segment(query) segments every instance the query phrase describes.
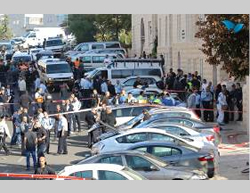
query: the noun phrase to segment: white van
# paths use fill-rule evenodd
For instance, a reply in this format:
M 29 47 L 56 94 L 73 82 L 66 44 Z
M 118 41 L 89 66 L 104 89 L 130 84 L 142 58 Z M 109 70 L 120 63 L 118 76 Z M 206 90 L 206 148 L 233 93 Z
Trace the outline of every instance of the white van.
M 107 55 L 108 55 L 110 60 L 113 61 L 117 59 L 121 59 L 119 58 L 121 57 L 116 54 L 97 54 L 94 53 L 90 54 L 78 54 L 74 56 L 71 57 L 71 60 L 74 61 L 78 58 L 78 59 L 82 61 L 83 66 L 86 71 L 90 71 L 96 69 L 96 68 L 105 67 L 104 61 Z
M 78 44 L 74 49 L 65 53 L 65 56 L 72 56 L 72 55 L 81 53 L 82 54 L 88 51 L 93 50 L 100 49 L 117 48 L 122 48 L 120 43 L 117 41 L 111 41 L 109 42 L 86 42 Z
M 41 81 L 45 82 L 45 83 L 49 89 L 51 87 L 56 87 L 60 85 L 65 82 L 70 86 L 73 86 L 74 82 L 74 78 L 73 73 L 68 63 L 59 59 L 42 59 L 38 61 L 38 71 Z
M 134 76 L 144 76 L 144 75 L 163 77 L 163 72 L 160 64 L 160 60 L 153 59 L 149 60 L 143 59 L 117 59 L 119 60 L 114 60 L 114 62 L 107 68 L 98 68 L 94 70 L 87 73 L 86 72 L 87 77 L 91 79 L 95 79 L 101 76 L 101 77 L 105 77 L 106 79 L 111 80 L 112 84 L 115 84 L 117 80 L 124 81 L 127 77 Z

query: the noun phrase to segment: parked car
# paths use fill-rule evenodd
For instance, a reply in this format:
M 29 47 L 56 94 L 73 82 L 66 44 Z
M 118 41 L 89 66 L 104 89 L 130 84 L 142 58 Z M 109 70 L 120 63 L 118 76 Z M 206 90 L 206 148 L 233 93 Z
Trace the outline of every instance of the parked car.
M 155 115 L 148 120 L 145 121 L 136 126 L 135 128 L 144 127 L 152 127 L 157 128 L 158 126 L 156 125 L 163 125 L 168 124 L 170 123 L 175 124 L 175 123 L 190 127 L 198 129 L 201 133 L 204 133 L 211 134 L 213 135 L 208 138 L 209 141 L 213 141 L 216 146 L 218 146 L 222 141 L 222 137 L 220 133 L 221 128 L 219 126 L 211 124 L 205 123 L 201 121 L 189 118 L 183 117 L 171 117 L 163 116 L 160 114 L 156 114 L 158 115 Z
M 53 51 L 49 50 L 43 50 L 39 51 L 36 55 L 36 59 L 37 61 L 43 59 L 50 58 L 54 58 L 54 54 Z
M 169 165 L 165 162 L 147 153 L 138 151 L 123 151 L 121 152 L 114 152 L 106 153 L 94 156 L 80 162 L 78 165 L 83 165 L 91 163 L 104 163 L 115 164 L 128 167 L 139 173 L 148 179 L 153 180 L 202 180 L 207 179 L 206 174 L 202 171 L 195 170 L 195 171 L 187 167 L 176 167 L 172 165 Z
M 169 133 L 182 137 L 186 137 L 195 141 L 201 141 L 213 143 L 212 139 L 213 135 L 214 134 L 208 133 L 202 133 L 198 131 L 200 130 L 191 127 L 185 126 L 175 123 L 176 124 L 170 123 L 165 123 L 163 124 L 153 124 L 145 125 L 141 124 L 140 126 L 136 126 L 135 128 L 154 128 L 161 129 Z
M 156 83 L 157 82 L 161 80 L 161 78 L 157 76 L 132 76 L 127 78 L 122 82 L 122 86 L 125 91 L 127 91 L 133 89 L 134 89 L 134 84 L 138 77 L 140 77 L 140 79 L 144 85 L 148 85 L 148 87 L 153 88 L 157 88 Z
M 80 165 L 66 166 L 63 170 L 58 173 L 59 176 L 72 176 L 89 179 L 100 180 L 145 180 L 147 179 L 138 173 L 127 167 L 121 166 L 114 164 L 84 164 Z
M 200 149 L 201 152 L 206 152 L 210 153 L 214 155 L 217 160 L 218 158 L 218 149 L 211 143 L 203 141 L 194 140 L 187 137 L 180 137 L 169 133 L 165 131 L 160 129 L 148 128 L 139 128 L 137 129 L 133 129 L 123 132 L 113 132 L 113 135 L 111 135 L 105 138 L 100 137 L 100 141 L 96 143 L 92 146 L 91 153 L 94 154 L 98 154 L 111 151 L 125 150 L 132 146 L 134 144 L 139 142 L 148 141 L 164 141 L 175 144 L 180 145 L 188 145 Z
M 29 54 L 32 56 L 32 60 L 34 61 L 38 60 L 37 59 L 36 55 L 41 51 L 45 49 L 41 48 L 32 48 L 29 50 Z
M 13 54 L 12 58 L 12 62 L 15 64 L 19 64 L 21 62 L 25 63 L 25 65 L 29 66 L 30 62 L 31 64 L 32 59 L 31 55 L 25 52 L 23 52 L 17 51 L 19 52 L 15 52 L 15 54 Z M 27 70 L 26 68 L 25 70 Z
M 108 48 L 104 49 L 99 49 L 91 50 L 84 53 L 89 54 L 94 54 L 92 53 L 101 54 L 116 54 L 120 56 L 121 58 L 125 58 L 125 57 L 127 54 L 126 50 L 123 48 Z
M 149 113 L 151 116 L 152 117 L 156 115 L 172 118 L 170 117 L 176 117 L 178 116 L 190 118 L 197 120 L 201 120 L 200 119 L 193 111 L 183 107 L 172 107 L 156 106 L 159 108 L 152 108 L 149 112 Z M 125 130 L 133 128 L 141 123 L 143 120 L 144 115 L 142 113 L 140 114 L 129 121 L 123 124 L 118 127 L 119 130 Z
M 155 156 L 161 159 L 167 163 L 171 165 L 178 166 L 185 166 L 191 168 L 195 168 L 203 171 L 207 174 L 209 178 L 212 178 L 214 175 L 215 168 L 213 155 L 203 152 L 201 153 L 197 148 L 190 146 L 180 146 L 166 142 L 160 141 L 147 141 L 143 142 L 140 142 L 128 148 L 128 150 L 136 150 L 146 152 Z

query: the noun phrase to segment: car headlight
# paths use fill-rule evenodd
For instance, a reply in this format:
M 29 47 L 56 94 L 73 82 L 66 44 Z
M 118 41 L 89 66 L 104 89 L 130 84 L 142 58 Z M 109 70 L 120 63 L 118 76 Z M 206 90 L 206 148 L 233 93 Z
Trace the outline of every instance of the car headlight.
M 48 78 L 49 82 L 50 81 L 54 80 L 52 78 Z
M 72 77 L 71 75 L 71 79 L 74 79 L 73 75 Z

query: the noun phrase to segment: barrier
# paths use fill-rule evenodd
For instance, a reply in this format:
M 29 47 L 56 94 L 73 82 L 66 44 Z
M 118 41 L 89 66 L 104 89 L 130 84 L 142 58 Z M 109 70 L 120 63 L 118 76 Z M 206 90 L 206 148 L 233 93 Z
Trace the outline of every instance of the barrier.
M 48 175 L 32 174 L 24 174 L 8 173 L 0 173 L 0 177 L 4 177 L 17 178 L 36 179 L 58 179 L 75 180 L 91 180 L 89 179 L 76 177 L 74 176 L 66 176 L 52 175 Z

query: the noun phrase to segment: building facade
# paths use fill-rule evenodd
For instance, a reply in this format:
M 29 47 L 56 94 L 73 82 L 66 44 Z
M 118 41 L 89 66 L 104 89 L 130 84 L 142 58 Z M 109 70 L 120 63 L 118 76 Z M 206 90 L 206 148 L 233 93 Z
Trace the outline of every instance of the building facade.
M 168 72 L 168 68 L 173 68 L 175 71 L 179 68 L 183 69 L 185 73 L 191 72 L 198 71 L 201 76 L 206 79 L 212 81 L 215 85 L 219 82 L 228 78 L 228 75 L 223 71 L 222 71 L 220 66 L 214 67 L 206 63 L 206 56 L 200 51 L 202 43 L 200 39 L 195 38 L 195 34 L 198 30 L 196 23 L 199 19 L 204 19 L 204 15 L 194 14 L 137 14 L 132 16 L 132 55 L 136 54 L 139 57 L 144 50 L 148 54 L 152 53 L 152 50 L 154 46 L 154 42 L 157 38 L 158 42 L 157 53 L 158 55 L 162 54 L 165 59 L 165 67 Z
M 12 31 L 14 37 L 15 36 L 21 36 L 25 34 L 28 30 L 31 30 L 36 27 L 57 27 L 61 24 L 63 23 L 64 19 L 68 18 L 66 14 L 8 14 L 9 22 L 9 26 Z

